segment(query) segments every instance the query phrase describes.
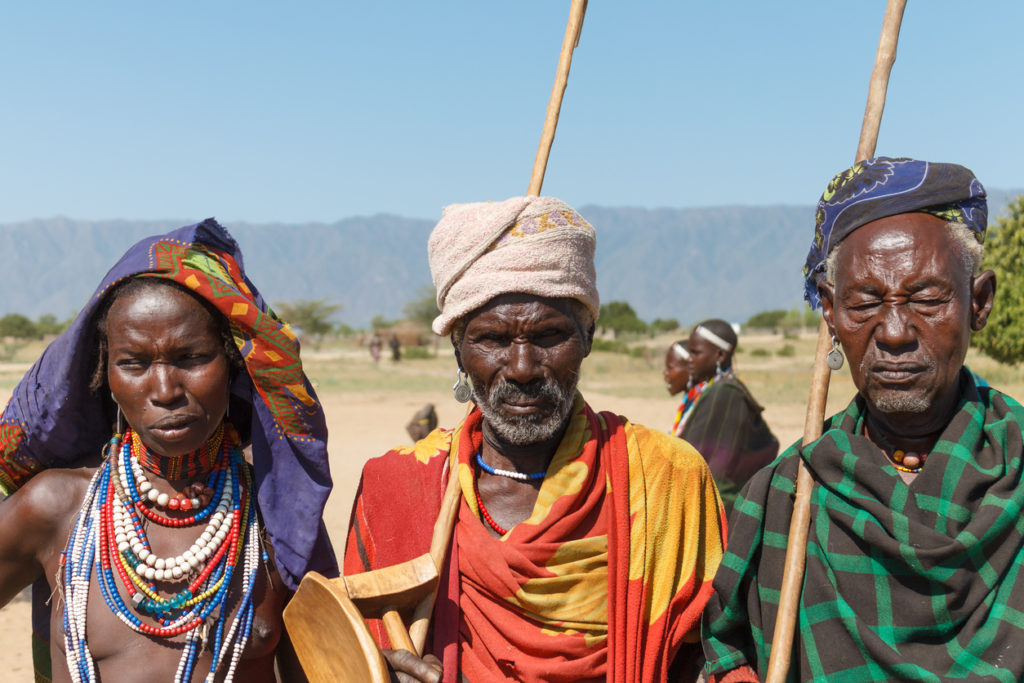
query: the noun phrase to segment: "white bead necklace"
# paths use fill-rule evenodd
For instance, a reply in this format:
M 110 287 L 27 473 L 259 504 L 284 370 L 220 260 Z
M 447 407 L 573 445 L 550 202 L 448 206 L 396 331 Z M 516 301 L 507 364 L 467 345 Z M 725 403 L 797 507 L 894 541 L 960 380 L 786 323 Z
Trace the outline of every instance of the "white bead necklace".
M 232 473 L 229 469 L 226 473 L 226 482 L 216 509 L 205 528 L 190 548 L 177 556 L 159 557 L 149 549 L 148 540 L 140 537 L 129 513 L 120 497 L 114 498 L 113 507 L 115 541 L 120 552 L 130 549 L 141 562 L 135 567 L 136 573 L 150 581 L 178 581 L 186 579 L 214 555 L 231 530 L 234 514 L 231 508 Z M 119 466 L 116 473 L 124 490 L 130 486 L 126 473 Z

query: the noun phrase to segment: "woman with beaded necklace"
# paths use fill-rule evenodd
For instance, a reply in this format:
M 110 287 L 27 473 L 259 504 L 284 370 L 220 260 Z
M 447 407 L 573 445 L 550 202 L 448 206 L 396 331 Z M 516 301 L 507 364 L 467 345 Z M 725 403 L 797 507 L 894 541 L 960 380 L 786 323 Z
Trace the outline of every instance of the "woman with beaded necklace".
M 743 485 L 757 470 L 771 462 L 777 454 L 779 445 L 762 416 L 763 409 L 733 371 L 733 358 L 738 341 L 736 333 L 727 321 L 719 319 L 704 320 L 693 328 L 688 342 L 690 378 L 686 396 L 680 408 L 676 434 L 694 446 L 706 460 L 720 492 L 727 514 Z
M 18 386 L 0 421 L 0 487 L 10 495 L 0 506 L 0 605 L 34 581 L 34 651 L 38 678 L 57 680 L 274 681 L 276 665 L 284 680 L 303 679 L 283 629 L 282 610 L 304 572 L 313 569 L 335 575 L 336 563 L 320 519 L 330 486 L 323 413 L 301 368 L 295 336 L 276 317 L 242 273 L 239 247 L 222 227 L 211 220 L 143 241 L 131 249 L 111 271 L 68 331 L 52 343 Z

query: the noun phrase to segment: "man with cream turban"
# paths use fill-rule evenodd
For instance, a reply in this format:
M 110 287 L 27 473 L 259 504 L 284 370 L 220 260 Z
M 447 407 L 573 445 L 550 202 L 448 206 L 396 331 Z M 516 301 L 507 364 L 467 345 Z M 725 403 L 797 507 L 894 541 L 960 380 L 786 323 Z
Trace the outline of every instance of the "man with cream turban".
M 821 437 L 804 447 L 795 443 L 768 467 L 756 473 L 738 499 L 730 522 L 728 551 L 714 582 L 716 591 L 705 614 L 707 672 L 718 682 L 761 681 L 771 653 L 796 478 L 801 460 L 811 474 L 809 534 L 788 681 L 1024 681 L 1024 526 L 1021 522 L 1024 505 L 1024 409 L 1014 398 L 978 384 L 963 364 L 972 333 L 985 327 L 995 292 L 995 275 L 980 267 L 987 212 L 984 188 L 963 165 L 881 157 L 861 162 L 833 177 L 819 201 L 814 237 L 804 270 L 808 299 L 821 307 L 834 344 L 828 363 L 835 369 L 846 355 L 857 394 L 847 407 L 826 421 Z
M 704 460 L 685 442 L 629 422 L 619 415 L 592 410 L 576 389 L 581 363 L 590 351 L 599 303 L 594 266 L 595 231 L 574 209 L 554 198 L 520 197 L 501 202 L 449 206 L 429 239 L 429 254 L 440 314 L 433 323 L 435 333 L 451 336 L 458 368 L 455 397 L 475 402 L 465 419 L 454 429 L 438 429 L 412 447 L 397 448 L 365 465 L 349 529 L 344 569 L 348 575 L 395 564 L 427 552 L 447 479 L 454 471 L 463 494 L 444 568 L 424 660 L 400 651 L 386 651 L 391 666 L 418 681 L 637 681 L 694 680 L 699 662 L 699 619 L 722 553 L 724 521 L 718 495 Z M 391 647 L 383 628 L 374 621 L 370 629 L 384 648 Z

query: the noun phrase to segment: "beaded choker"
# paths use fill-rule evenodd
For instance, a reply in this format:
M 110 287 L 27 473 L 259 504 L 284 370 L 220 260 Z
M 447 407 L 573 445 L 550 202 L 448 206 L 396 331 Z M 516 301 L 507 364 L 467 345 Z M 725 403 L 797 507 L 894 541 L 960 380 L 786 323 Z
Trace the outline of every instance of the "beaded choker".
M 126 438 L 130 433 L 132 449 L 141 467 L 169 481 L 175 481 L 191 478 L 210 471 L 212 458 L 220 452 L 224 433 L 223 421 L 207 441 L 197 450 L 179 457 L 170 458 L 151 452 L 143 443 L 137 432 L 127 429 Z
M 529 473 L 525 473 L 514 471 L 494 468 L 487 464 L 482 458 L 481 454 L 477 453 L 475 457 L 477 464 L 488 474 L 500 476 L 522 481 L 540 480 L 546 476 L 546 472 Z

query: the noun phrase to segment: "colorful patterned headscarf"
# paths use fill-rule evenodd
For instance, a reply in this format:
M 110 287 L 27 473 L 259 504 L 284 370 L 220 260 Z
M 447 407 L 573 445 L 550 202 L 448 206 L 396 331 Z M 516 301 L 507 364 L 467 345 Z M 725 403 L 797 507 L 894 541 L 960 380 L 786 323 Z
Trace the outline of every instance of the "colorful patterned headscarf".
M 86 456 L 99 453 L 111 432 L 101 398 L 89 389 L 98 344 L 93 323 L 106 293 L 119 282 L 138 276 L 166 278 L 187 287 L 226 317 L 247 370 L 233 380 L 230 403 L 248 408 L 231 412 L 235 422 L 252 417 L 249 425 L 236 425 L 250 433 L 258 503 L 275 552 L 275 560 L 284 581 L 294 589 L 307 570 L 336 574 L 336 562 L 321 521 L 323 508 L 332 486 L 327 457 L 325 415 L 301 366 L 298 341 L 288 325 L 279 320 L 244 274 L 241 250 L 229 233 L 212 218 L 164 235 L 147 238 L 134 245 L 110 271 L 69 328 L 51 343 L 17 386 L 0 419 L 0 488 L 9 495 L 42 469 L 72 466 Z
M 830 181 L 817 206 L 814 238 L 803 271 L 805 282 L 805 297 L 814 309 L 820 304 L 817 283 L 830 250 L 854 230 L 874 220 L 903 213 L 924 212 L 932 214 L 946 221 L 963 223 L 974 232 L 979 242 L 983 242 L 987 223 L 987 206 L 985 189 L 970 170 L 957 164 L 933 163 L 905 158 L 876 157 L 859 163 L 838 174 Z

